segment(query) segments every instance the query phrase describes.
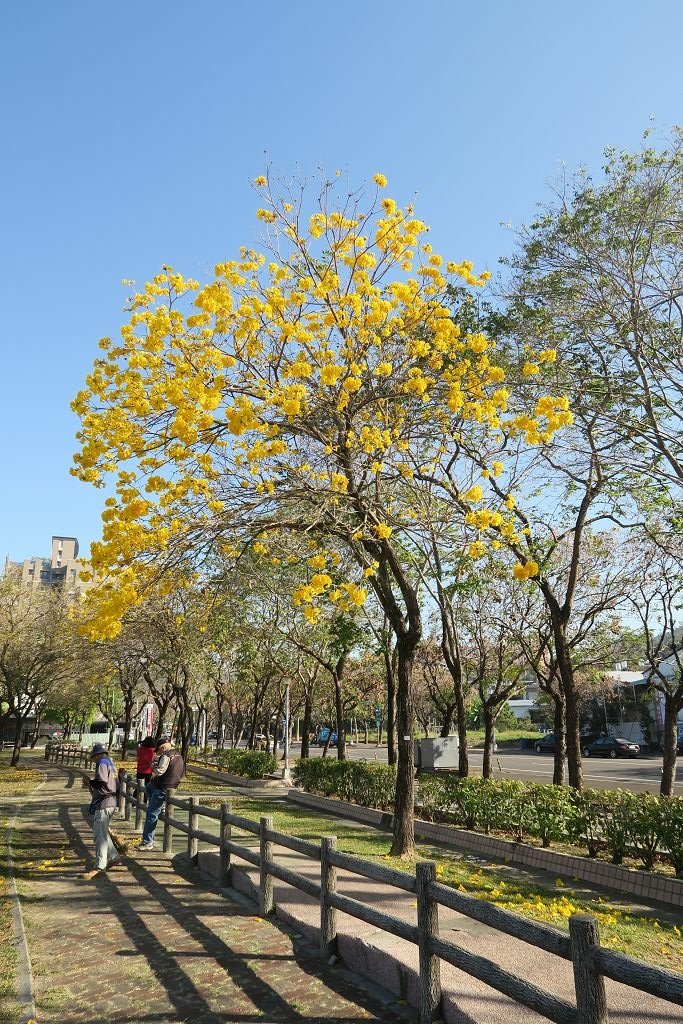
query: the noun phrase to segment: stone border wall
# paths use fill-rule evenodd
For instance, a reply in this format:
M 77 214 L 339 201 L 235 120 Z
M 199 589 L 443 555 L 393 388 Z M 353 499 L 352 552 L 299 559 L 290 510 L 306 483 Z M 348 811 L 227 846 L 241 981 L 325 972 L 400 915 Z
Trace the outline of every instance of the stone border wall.
M 213 780 L 225 782 L 227 786 L 261 789 L 265 788 L 280 789 L 286 788 L 292 784 L 282 779 L 268 777 L 261 779 L 251 779 L 247 777 L 235 775 L 216 769 L 208 768 L 191 761 L 187 765 L 188 769 Z
M 504 860 L 513 864 L 550 872 L 571 879 L 577 878 L 594 885 L 612 889 L 650 901 L 662 902 L 674 907 L 683 907 L 683 879 L 632 869 L 577 855 L 568 854 L 441 824 L 432 823 L 416 819 L 415 832 L 417 836 L 458 849 Z M 393 817 L 390 813 L 297 790 L 290 790 L 287 795 L 288 801 L 391 831 Z

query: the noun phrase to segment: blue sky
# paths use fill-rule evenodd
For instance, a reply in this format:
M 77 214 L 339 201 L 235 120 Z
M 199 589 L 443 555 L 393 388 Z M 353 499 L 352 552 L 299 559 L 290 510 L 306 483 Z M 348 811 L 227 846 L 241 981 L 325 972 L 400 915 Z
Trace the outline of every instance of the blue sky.
M 84 548 L 98 536 L 102 493 L 68 476 L 77 423 L 68 407 L 96 355 L 98 338 L 119 330 L 125 277 L 143 281 L 164 262 L 201 279 L 220 260 L 259 238 L 251 179 L 264 169 L 264 150 L 281 174 L 345 168 L 359 184 L 379 169 L 389 177 L 388 194 L 403 202 L 415 195 L 418 214 L 432 225 L 435 248 L 452 258 L 468 258 L 492 270 L 513 241 L 501 224 L 527 221 L 564 165 L 598 167 L 605 144 L 636 147 L 652 113 L 662 131 L 683 120 L 682 5 L 676 0 L 553 3 L 498 0 L 476 6 L 438 0 L 327 3 L 265 0 L 249 5 L 223 0 L 125 0 L 107 5 L 86 0 L 16 0 L 3 6 L 0 36 L 0 96 L 3 157 L 0 163 L 0 349 L 2 353 L 0 552 L 16 559 L 47 552 L 53 532 L 78 536 Z

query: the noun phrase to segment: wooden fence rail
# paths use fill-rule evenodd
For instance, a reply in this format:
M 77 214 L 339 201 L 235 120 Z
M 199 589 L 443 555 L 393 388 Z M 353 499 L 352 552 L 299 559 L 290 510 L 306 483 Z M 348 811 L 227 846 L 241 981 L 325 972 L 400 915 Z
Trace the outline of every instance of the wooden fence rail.
M 196 859 L 199 842 L 219 848 L 221 881 L 228 880 L 232 854 L 260 869 L 260 912 L 266 916 L 274 911 L 273 881 L 275 877 L 310 895 L 320 903 L 320 955 L 325 960 L 337 952 L 337 910 L 418 945 L 419 956 L 420 1024 L 430 1024 L 439 1017 L 441 1005 L 440 960 L 447 962 L 558 1024 L 608 1024 L 604 976 L 668 1001 L 683 1006 L 683 975 L 649 965 L 637 959 L 600 947 L 597 920 L 590 915 L 575 914 L 569 918 L 569 936 L 545 924 L 530 921 L 436 881 L 435 865 L 428 861 L 418 863 L 415 875 L 336 850 L 336 836 L 322 836 L 320 845 L 274 830 L 271 817 L 263 817 L 257 822 L 233 813 L 227 801 L 218 809 L 203 806 L 198 798 L 181 799 L 170 789 L 160 817 L 164 824 L 163 851 L 171 854 L 173 828 L 187 836 L 187 852 Z M 571 1003 L 515 975 L 488 958 L 470 952 L 439 935 L 438 906 L 447 907 L 569 961 L 573 964 L 576 1003 Z M 417 895 L 417 925 L 413 924 L 336 891 L 338 867 Z M 274 861 L 275 844 L 321 862 L 320 884 Z M 125 772 L 121 779 L 121 807 L 128 820 L 134 807 L 138 823 L 144 811 L 143 784 Z M 45 758 L 56 762 L 79 764 L 89 756 L 71 745 L 47 744 Z M 234 829 L 259 837 L 259 852 L 234 840 Z M 199 828 L 201 817 L 220 821 L 218 835 Z M 172 816 L 173 807 L 188 811 L 188 824 Z

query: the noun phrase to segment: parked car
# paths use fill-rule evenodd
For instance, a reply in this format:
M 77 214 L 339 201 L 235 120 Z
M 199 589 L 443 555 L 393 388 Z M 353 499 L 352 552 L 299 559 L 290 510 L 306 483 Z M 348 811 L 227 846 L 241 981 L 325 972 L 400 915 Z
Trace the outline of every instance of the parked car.
M 555 737 L 554 733 L 548 733 L 539 738 L 534 744 L 534 749 L 537 753 L 548 752 L 554 752 L 556 747 Z
M 581 749 L 585 757 L 600 756 L 615 758 L 621 756 L 638 757 L 640 752 L 640 746 L 632 741 L 619 737 L 602 736 L 590 743 L 585 744 Z
M 318 730 L 316 741 L 319 746 L 325 746 L 329 738 L 329 746 L 336 746 L 337 738 L 336 732 L 333 732 L 330 738 L 330 729 L 326 727 L 323 727 Z
M 548 733 L 543 736 L 533 744 L 534 750 L 538 753 L 547 752 L 554 753 L 556 748 L 555 733 Z M 587 745 L 591 743 L 598 738 L 594 733 L 587 735 L 581 735 L 580 740 L 582 749 Z

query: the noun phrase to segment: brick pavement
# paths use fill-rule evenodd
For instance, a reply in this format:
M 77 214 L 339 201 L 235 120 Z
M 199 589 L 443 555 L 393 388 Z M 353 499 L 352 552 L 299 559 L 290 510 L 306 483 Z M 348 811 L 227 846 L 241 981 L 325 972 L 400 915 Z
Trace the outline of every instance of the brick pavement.
M 183 1021 L 195 1024 L 263 1024 L 288 1021 L 327 1024 L 349 1021 L 406 1021 L 406 1011 L 379 990 L 368 989 L 344 969 L 320 964 L 314 947 L 278 922 L 263 921 L 244 905 L 178 875 L 161 853 L 137 854 L 103 877 L 87 883 L 79 876 L 92 861 L 92 839 L 83 811 L 88 799 L 78 780 L 46 764 L 47 785 L 22 808 L 15 843 L 15 858 L 35 981 L 38 1024 L 164 1024 Z

